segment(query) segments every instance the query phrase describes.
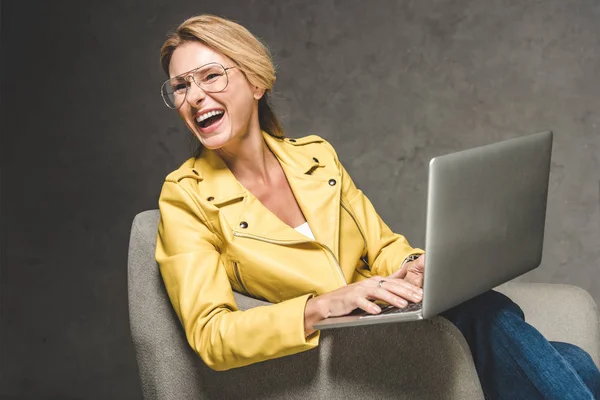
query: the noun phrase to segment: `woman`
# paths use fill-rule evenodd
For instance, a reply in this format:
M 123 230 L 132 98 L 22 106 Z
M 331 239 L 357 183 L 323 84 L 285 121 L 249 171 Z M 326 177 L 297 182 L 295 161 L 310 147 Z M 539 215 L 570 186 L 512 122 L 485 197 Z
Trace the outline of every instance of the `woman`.
M 280 124 L 269 105 L 268 96 L 276 77 L 269 52 L 252 34 L 238 24 L 208 14 L 186 20 L 164 43 L 160 59 L 169 79 L 161 86 L 164 102 L 178 114 L 200 143 L 199 152 L 166 178 L 159 202 L 161 214 L 156 256 L 170 298 L 191 345 L 208 366 L 216 370 L 230 369 L 315 348 L 320 334 L 312 326 L 323 318 L 345 315 L 357 308 L 376 315 L 382 310 L 371 300 L 379 300 L 400 307 L 422 300 L 423 251 L 410 246 L 406 239 L 390 230 L 361 191 L 355 187 L 329 142 L 315 135 L 297 139 L 285 138 Z M 444 313 L 467 337 L 485 393 L 492 399 L 513 396 L 516 389 L 527 397 L 590 398 L 598 391 L 599 373 L 590 357 L 576 346 L 548 342 L 524 320 L 519 307 L 499 293 L 489 292 Z M 240 312 L 233 298 L 233 290 L 274 304 Z

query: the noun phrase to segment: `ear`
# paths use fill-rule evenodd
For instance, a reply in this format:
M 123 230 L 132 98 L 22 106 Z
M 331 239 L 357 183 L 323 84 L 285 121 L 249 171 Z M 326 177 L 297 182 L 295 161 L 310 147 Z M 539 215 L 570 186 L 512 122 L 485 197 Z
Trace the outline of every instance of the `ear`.
M 254 88 L 254 92 L 253 96 L 256 100 L 260 100 L 264 95 L 265 91 L 266 90 L 255 86 Z

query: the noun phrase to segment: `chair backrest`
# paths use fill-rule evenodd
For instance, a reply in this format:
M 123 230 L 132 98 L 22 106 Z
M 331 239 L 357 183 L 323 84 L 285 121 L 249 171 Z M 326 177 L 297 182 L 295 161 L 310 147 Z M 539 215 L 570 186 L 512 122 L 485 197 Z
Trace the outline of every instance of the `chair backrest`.
M 182 329 L 178 328 L 179 322 L 166 293 L 154 255 L 157 227 L 160 216 L 158 209 L 137 214 L 133 222 L 130 238 L 128 261 L 128 292 L 130 327 L 142 383 L 144 399 L 195 398 L 202 398 L 199 386 L 189 382 L 200 382 L 197 370 L 198 362 L 197 357 L 188 345 Z
M 482 399 L 482 393 L 466 343 L 456 328 L 441 317 L 419 323 L 389 324 L 321 332 L 320 344 L 316 349 L 223 372 L 216 372 L 208 368 L 188 344 L 182 328 L 169 300 L 154 256 L 159 215 L 158 209 L 139 213 L 134 219 L 131 232 L 128 265 L 128 285 L 130 326 L 145 400 L 258 399 L 339 399 L 350 400 L 368 398 L 439 399 Z M 243 309 L 268 304 L 234 293 L 238 308 Z

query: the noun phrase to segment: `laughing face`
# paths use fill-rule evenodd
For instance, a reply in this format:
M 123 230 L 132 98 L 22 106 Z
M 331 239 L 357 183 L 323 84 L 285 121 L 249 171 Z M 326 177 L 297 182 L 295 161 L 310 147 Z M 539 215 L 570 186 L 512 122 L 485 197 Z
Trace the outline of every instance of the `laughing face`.
M 187 126 L 206 148 L 213 149 L 219 149 L 227 147 L 233 147 L 253 132 L 258 135 L 260 131 L 258 120 L 258 100 L 264 95 L 264 90 L 250 84 L 243 72 L 235 66 L 234 62 L 220 53 L 198 42 L 186 42 L 178 47 L 173 53 L 169 67 L 170 78 L 184 76 L 190 71 L 210 63 L 217 63 L 227 68 L 227 75 L 219 79 L 228 79 L 228 84 L 224 90 L 216 93 L 205 92 L 189 77 L 190 82 L 184 102 L 177 111 Z

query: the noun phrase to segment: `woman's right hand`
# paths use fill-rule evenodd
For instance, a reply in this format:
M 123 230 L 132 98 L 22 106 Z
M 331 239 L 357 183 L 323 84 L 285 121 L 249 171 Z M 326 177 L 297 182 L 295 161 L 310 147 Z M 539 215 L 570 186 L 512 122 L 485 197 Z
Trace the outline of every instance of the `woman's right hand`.
M 344 316 L 356 309 L 361 309 L 370 314 L 377 314 L 381 312 L 381 308 L 370 300 L 379 300 L 400 308 L 406 307 L 409 302 L 419 302 L 422 298 L 422 289 L 402 279 L 376 276 L 365 280 L 345 286 L 328 293 L 309 299 L 305 309 L 305 332 L 307 336 L 315 332 L 313 325 L 322 320 L 331 317 Z

